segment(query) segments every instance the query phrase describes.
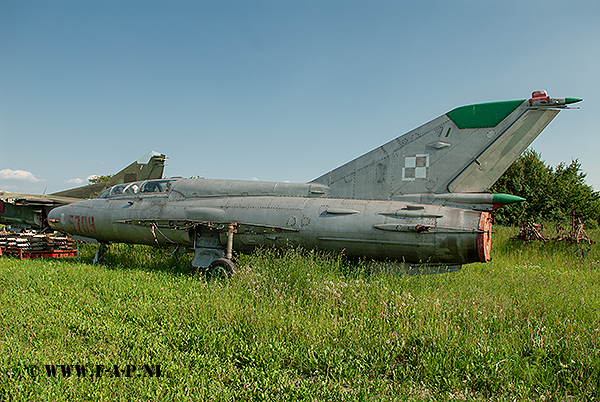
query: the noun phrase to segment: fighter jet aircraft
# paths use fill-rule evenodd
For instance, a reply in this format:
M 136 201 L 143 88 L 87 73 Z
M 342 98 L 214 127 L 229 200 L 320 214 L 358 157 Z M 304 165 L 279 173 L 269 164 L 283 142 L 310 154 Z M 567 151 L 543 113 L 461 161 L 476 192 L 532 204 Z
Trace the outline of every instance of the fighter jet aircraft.
M 101 244 L 97 258 L 110 242 L 145 244 L 194 251 L 193 266 L 206 268 L 211 275 L 232 273 L 234 266 L 231 260 L 232 250 L 247 252 L 259 246 L 288 247 L 292 245 L 342 252 L 349 257 L 393 261 L 409 273 L 454 271 L 471 262 L 488 262 L 491 257 L 491 211 L 501 205 L 524 200 L 517 196 L 485 193 L 557 114 L 559 110 L 582 100 L 577 98 L 550 98 L 545 91 L 535 91 L 530 99 L 476 104 L 457 108 L 308 183 L 302 184 L 229 180 L 183 179 L 148 180 L 114 186 L 93 199 L 57 208 L 50 212 L 48 221 L 51 227 L 59 231 L 96 238 Z
M 47 218 L 48 212 L 55 207 L 72 203 L 95 197 L 107 188 L 119 184 L 131 182 L 138 180 L 157 179 L 162 178 L 166 156 L 152 151 L 114 175 L 107 181 L 88 185 L 72 189 L 45 195 L 14 193 L 0 191 L 0 223 L 19 228 L 33 229 L 43 231 L 48 230 Z

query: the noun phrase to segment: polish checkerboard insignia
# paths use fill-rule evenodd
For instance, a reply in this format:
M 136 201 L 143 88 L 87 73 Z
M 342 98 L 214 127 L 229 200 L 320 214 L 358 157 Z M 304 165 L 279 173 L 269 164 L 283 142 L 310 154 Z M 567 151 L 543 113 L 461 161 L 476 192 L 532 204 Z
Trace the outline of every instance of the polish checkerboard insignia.
M 409 156 L 405 156 L 404 166 L 402 169 L 402 180 L 404 181 L 427 180 L 429 164 L 429 154 L 419 154 L 417 155 Z

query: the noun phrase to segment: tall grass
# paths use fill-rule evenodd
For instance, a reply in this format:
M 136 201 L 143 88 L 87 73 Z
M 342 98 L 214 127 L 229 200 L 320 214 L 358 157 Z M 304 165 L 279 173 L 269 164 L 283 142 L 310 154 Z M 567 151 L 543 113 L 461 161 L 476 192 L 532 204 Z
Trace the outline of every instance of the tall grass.
M 257 251 L 251 255 L 237 255 L 238 273 L 228 282 L 207 282 L 190 267 L 190 255 L 178 260 L 152 248 L 112 244 L 106 266 L 91 265 L 94 249 L 85 245 L 79 260 L 20 261 L 9 258 L 0 259 L 0 360 L 0 400 L 117 400 L 245 400 L 591 400 L 600 398 L 600 254 L 597 244 L 589 247 L 550 243 L 526 243 L 510 240 L 516 230 L 501 227 L 494 235 L 493 261 L 486 264 L 470 264 L 457 273 L 419 276 L 391 276 L 370 272 L 366 266 L 344 260 L 340 255 L 298 249 Z M 48 377 L 43 369 L 46 364 L 120 365 L 159 365 L 163 377 L 102 378 Z M 30 366 L 41 368 L 36 372 L 27 371 Z

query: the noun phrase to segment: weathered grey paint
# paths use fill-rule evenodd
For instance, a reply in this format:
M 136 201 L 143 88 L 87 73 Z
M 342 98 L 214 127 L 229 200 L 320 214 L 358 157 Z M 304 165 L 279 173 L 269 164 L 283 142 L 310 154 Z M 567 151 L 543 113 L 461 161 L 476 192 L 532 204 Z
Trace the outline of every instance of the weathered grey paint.
M 415 205 L 394 201 L 335 199 L 310 193 L 310 186 L 305 184 L 245 182 L 241 181 L 217 181 L 181 179 L 173 184 L 168 194 L 154 195 L 133 195 L 89 200 L 52 210 L 50 217 L 55 229 L 108 242 L 119 242 L 166 246 L 178 244 L 196 249 L 202 240 L 218 233 L 221 249 L 225 248 L 227 225 L 232 222 L 238 224 L 233 246 L 236 251 L 247 252 L 258 246 L 270 246 L 283 247 L 291 245 L 343 252 L 349 256 L 380 260 L 391 259 L 414 263 L 457 264 L 482 261 L 483 251 L 478 243 L 483 232 L 480 223 L 488 214 L 484 212 L 430 205 Z M 214 195 L 217 188 L 225 188 L 227 195 Z

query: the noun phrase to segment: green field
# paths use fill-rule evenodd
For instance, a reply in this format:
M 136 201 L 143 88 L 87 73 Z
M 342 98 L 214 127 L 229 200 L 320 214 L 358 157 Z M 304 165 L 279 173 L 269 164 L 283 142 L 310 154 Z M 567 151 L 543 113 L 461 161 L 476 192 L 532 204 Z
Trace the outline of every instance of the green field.
M 0 257 L 0 400 L 140 400 L 596 400 L 600 399 L 600 246 L 587 247 L 562 243 L 527 243 L 510 240 L 516 229 L 495 228 L 491 263 L 466 265 L 457 273 L 408 277 L 372 273 L 360 263 L 350 263 L 336 255 L 292 249 L 284 251 L 262 250 L 248 256 L 238 256 L 238 273 L 229 281 L 208 283 L 190 268 L 190 255 L 178 262 L 156 249 L 113 244 L 106 266 L 92 266 L 94 247 L 82 246 L 80 259 L 20 261 L 9 257 Z M 85 367 L 85 374 L 76 372 L 76 365 Z M 56 377 L 46 372 L 54 366 Z M 600 230 L 591 234 L 598 241 Z

